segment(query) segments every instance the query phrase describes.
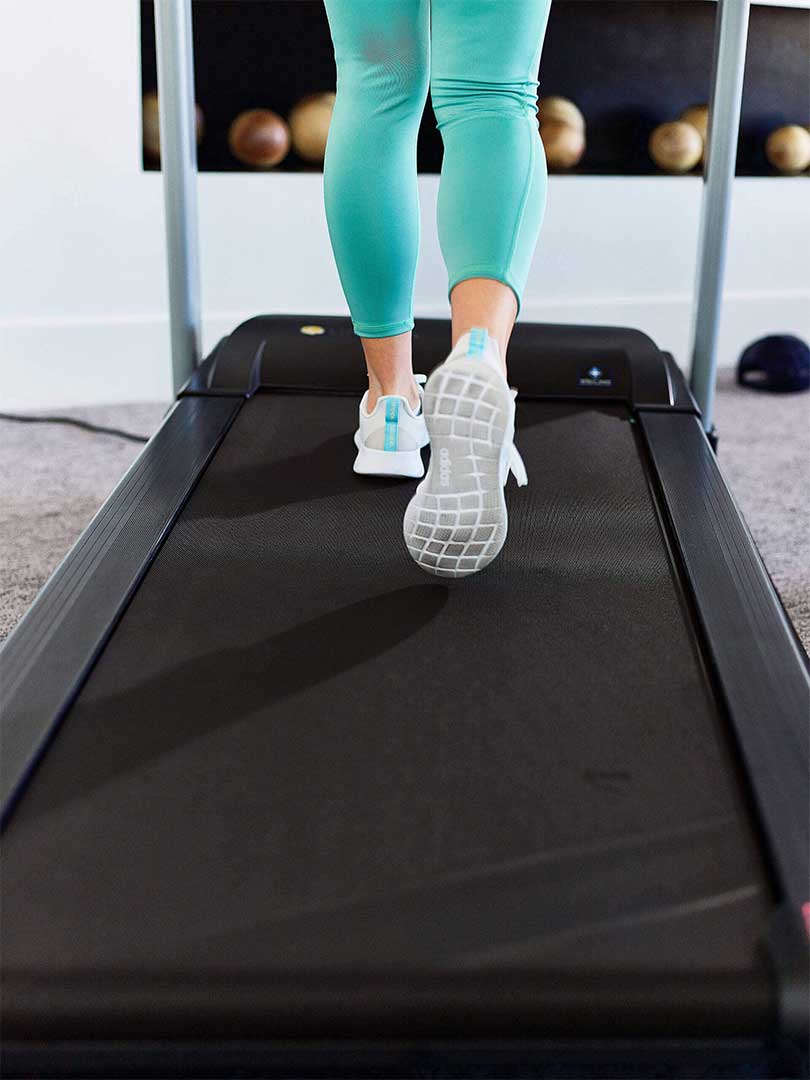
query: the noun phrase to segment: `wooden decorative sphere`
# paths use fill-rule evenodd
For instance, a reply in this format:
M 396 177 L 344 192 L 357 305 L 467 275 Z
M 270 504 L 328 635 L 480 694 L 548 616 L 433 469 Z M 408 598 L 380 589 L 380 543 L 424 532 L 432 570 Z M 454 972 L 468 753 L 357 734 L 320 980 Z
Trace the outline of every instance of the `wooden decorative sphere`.
M 326 149 L 327 139 L 336 97 L 334 91 L 309 94 L 295 105 L 288 118 L 293 146 L 297 154 L 306 161 L 316 164 L 323 162 Z
M 810 167 L 810 130 L 795 124 L 781 127 L 772 132 L 766 141 L 765 152 L 770 164 L 781 173 L 794 175 L 802 172 Z
M 232 153 L 242 163 L 258 169 L 270 169 L 281 163 L 288 155 L 291 145 L 290 129 L 286 121 L 277 113 L 268 109 L 258 108 L 244 111 L 235 118 L 229 130 L 228 141 Z
M 679 120 L 691 124 L 700 134 L 705 143 L 708 136 L 708 125 L 709 107 L 705 104 L 699 104 L 688 107 L 680 116 Z
M 159 103 L 158 94 L 153 90 L 143 96 L 142 103 L 142 136 L 144 155 L 153 162 L 160 162 L 160 136 Z M 205 118 L 202 110 L 198 104 L 195 108 L 196 130 L 196 140 L 198 144 L 202 141 L 205 129 Z
M 541 97 L 538 103 L 538 118 L 541 125 L 548 122 L 560 122 L 585 132 L 585 118 L 575 103 L 565 97 L 557 96 Z
M 671 121 L 658 126 L 653 132 L 649 141 L 649 152 L 655 164 L 665 171 L 671 173 L 685 173 L 690 171 L 700 162 L 704 149 L 704 142 L 699 132 L 692 124 L 681 121 Z

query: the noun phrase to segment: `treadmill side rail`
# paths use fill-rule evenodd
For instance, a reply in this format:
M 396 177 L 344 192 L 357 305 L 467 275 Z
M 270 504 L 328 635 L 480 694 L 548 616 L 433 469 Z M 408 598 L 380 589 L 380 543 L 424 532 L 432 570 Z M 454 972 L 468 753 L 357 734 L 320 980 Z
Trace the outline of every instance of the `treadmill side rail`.
M 0 803 L 4 819 L 160 547 L 193 488 L 241 406 L 240 400 L 187 398 L 178 402 L 122 480 L 53 574 L 28 612 L 0 651 L 0 729 L 3 751 L 0 772 Z
M 726 484 L 699 420 L 686 414 L 639 413 L 639 421 L 651 453 L 663 499 L 691 587 L 709 652 L 727 705 L 733 733 L 744 764 L 778 886 L 784 900 L 797 919 L 808 900 L 808 853 L 810 846 L 807 799 L 810 758 L 807 721 L 810 714 L 810 675 L 805 657 L 749 531 Z M 791 1008 L 781 1017 L 787 1033 L 806 1026 L 807 1020 Z M 791 980 L 807 966 L 803 962 L 789 971 L 780 964 L 780 974 Z M 782 987 L 781 1000 L 796 1000 L 789 987 Z

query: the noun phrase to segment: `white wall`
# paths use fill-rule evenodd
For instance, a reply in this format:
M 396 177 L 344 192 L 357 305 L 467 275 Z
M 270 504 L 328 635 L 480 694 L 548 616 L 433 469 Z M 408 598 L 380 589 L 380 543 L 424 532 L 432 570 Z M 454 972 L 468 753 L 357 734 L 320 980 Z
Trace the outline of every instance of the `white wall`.
M 165 288 L 161 177 L 141 170 L 139 150 L 140 104 L 138 0 L 0 0 L 0 90 L 5 150 L 0 185 L 0 407 L 8 409 L 170 397 Z M 523 319 L 621 324 L 639 326 L 687 363 L 701 183 L 698 178 L 552 177 L 544 232 L 524 299 Z M 199 178 L 206 348 L 242 319 L 258 312 L 347 313 L 325 231 L 320 174 L 262 175 L 208 174 Z M 789 331 L 810 339 L 810 185 L 806 179 L 740 179 L 736 183 L 720 360 L 732 364 L 743 344 L 766 332 Z M 436 176 L 421 176 L 422 245 L 416 295 L 417 314 L 447 315 L 446 278 L 435 234 Z

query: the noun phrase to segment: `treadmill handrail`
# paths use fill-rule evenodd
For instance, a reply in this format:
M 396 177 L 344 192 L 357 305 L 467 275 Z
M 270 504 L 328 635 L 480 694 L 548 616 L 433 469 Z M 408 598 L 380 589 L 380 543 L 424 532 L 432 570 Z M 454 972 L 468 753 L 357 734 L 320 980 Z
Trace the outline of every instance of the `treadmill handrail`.
M 201 360 L 201 321 L 199 239 L 197 203 L 196 99 L 194 79 L 194 59 L 191 0 L 155 0 L 155 20 L 158 76 L 161 165 L 163 173 L 173 388 L 175 395 L 188 380 Z
M 717 7 L 712 87 L 709 109 L 695 295 L 692 360 L 690 386 L 701 413 L 705 431 L 711 431 L 718 362 L 718 341 L 724 282 L 729 221 L 739 133 L 750 7 L 750 0 L 717 0 Z

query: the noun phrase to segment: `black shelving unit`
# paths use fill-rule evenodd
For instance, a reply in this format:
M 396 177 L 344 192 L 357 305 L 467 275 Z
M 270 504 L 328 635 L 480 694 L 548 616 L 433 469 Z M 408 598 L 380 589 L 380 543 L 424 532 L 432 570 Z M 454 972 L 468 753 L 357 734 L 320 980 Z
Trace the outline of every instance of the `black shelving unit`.
M 586 117 L 588 144 L 584 159 L 571 173 L 601 175 L 663 175 L 648 157 L 649 134 L 659 123 L 676 118 L 687 106 L 709 100 L 715 7 L 709 0 L 554 0 L 539 72 L 540 95 L 559 94 L 576 101 Z M 206 115 L 206 133 L 198 151 L 200 171 L 250 171 L 230 153 L 227 136 L 232 119 L 244 109 L 266 106 L 286 117 L 296 102 L 310 92 L 335 89 L 335 64 L 327 19 L 322 0 L 194 0 L 197 98 Z M 768 132 L 785 123 L 807 123 L 810 94 L 810 10 L 756 5 L 752 8 L 737 173 L 746 176 L 777 176 L 763 154 Z M 418 138 L 418 171 L 435 174 L 441 169 L 442 145 L 429 99 Z M 141 0 L 142 82 L 144 94 L 157 86 L 152 0 Z M 275 171 L 319 171 L 292 152 Z M 146 170 L 160 167 L 144 157 Z

